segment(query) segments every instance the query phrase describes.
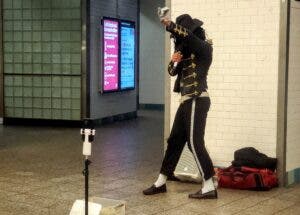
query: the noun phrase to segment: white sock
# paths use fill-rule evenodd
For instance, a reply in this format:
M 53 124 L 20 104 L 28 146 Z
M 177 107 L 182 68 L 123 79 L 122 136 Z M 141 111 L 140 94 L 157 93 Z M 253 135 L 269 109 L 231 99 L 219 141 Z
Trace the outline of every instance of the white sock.
M 211 176 L 211 178 L 207 180 L 203 180 L 203 184 L 202 193 L 204 193 L 211 192 L 209 191 L 215 190 L 214 184 L 212 178 Z
M 167 180 L 167 176 L 163 174 L 159 174 L 157 181 L 154 183 L 155 187 L 159 187 L 165 184 Z

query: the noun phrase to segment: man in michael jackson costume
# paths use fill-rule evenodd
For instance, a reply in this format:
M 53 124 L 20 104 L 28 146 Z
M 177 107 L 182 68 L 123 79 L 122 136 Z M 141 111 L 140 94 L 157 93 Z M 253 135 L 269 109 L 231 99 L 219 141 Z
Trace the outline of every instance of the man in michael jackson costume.
M 207 90 L 207 74 L 212 61 L 212 53 L 213 49 L 211 44 L 206 39 L 204 29 L 201 27 L 203 22 L 197 19 L 193 19 L 187 14 L 183 14 L 176 18 L 176 24 L 167 18 L 161 18 L 161 23 L 166 26 L 166 30 L 171 33 L 175 43 L 175 52 L 168 67 L 168 71 L 171 76 L 177 76 L 173 91 L 181 93 L 181 103 L 177 111 L 171 133 L 168 139 L 168 144 L 163 161 L 158 179 L 151 187 L 142 192 L 146 195 L 151 195 L 166 192 L 166 181 L 170 178 L 174 178 L 173 174 L 186 142 L 196 161 L 197 166 L 203 179 L 203 187 L 197 192 L 189 195 L 190 198 L 204 199 L 213 199 L 217 198 L 217 192 L 212 179 L 214 175 L 214 168 L 210 157 L 205 147 L 204 138 L 207 114 L 210 107 L 210 99 Z

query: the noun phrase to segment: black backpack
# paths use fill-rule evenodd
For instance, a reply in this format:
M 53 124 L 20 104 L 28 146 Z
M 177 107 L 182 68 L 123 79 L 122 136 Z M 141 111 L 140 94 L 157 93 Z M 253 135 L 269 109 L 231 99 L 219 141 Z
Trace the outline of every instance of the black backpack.
M 252 147 L 246 147 L 238 150 L 234 152 L 234 160 L 232 161 L 232 165 L 236 167 L 246 166 L 256 168 L 265 168 L 269 169 L 273 171 L 276 169 L 277 163 L 277 159 L 275 158 L 268 157 L 268 156 L 264 154 L 259 152 L 259 151 Z

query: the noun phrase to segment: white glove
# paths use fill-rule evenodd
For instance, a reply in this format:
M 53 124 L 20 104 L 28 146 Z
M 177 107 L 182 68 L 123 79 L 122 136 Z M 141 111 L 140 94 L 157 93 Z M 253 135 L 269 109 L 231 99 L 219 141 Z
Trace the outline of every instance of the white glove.
M 164 7 L 162 8 L 158 7 L 157 11 L 158 17 L 159 15 L 160 20 L 168 18 L 166 19 L 170 19 L 169 14 L 169 9 L 168 7 Z

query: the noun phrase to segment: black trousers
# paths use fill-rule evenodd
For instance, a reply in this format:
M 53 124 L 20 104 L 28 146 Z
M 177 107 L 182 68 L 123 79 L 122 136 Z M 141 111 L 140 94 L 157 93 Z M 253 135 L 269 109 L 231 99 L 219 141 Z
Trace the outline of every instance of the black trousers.
M 208 111 L 210 107 L 210 97 L 200 97 L 196 98 L 190 99 L 180 104 L 176 114 L 171 133 L 168 139 L 168 144 L 162 164 L 160 173 L 169 176 L 173 174 L 182 152 L 186 142 L 188 143 L 188 147 L 192 153 L 194 157 L 200 173 L 202 177 L 206 180 L 210 178 L 214 175 L 214 170 L 212 162 L 210 157 L 205 147 L 204 137 L 207 115 Z

